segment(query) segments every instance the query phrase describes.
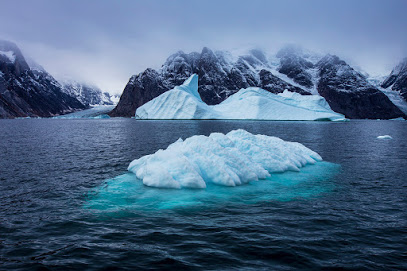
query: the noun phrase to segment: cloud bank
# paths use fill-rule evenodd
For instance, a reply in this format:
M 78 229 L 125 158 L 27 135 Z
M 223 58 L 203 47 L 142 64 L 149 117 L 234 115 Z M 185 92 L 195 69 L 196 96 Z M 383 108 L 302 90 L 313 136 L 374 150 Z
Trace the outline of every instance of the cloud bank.
M 407 56 L 407 18 L 405 14 L 407 7 L 407 1 L 402 0 L 384 1 L 373 0 L 349 1 L 296 0 L 274 1 L 267 0 L 237 1 L 188 1 L 184 0 L 164 1 L 117 1 L 97 0 L 79 1 L 53 0 L 24 1 L 0 1 L 4 13 L 0 18 L 0 38 L 15 41 L 24 52 L 43 66 L 56 77 L 70 77 L 96 84 L 104 90 L 114 93 L 120 93 L 131 75 L 140 72 L 148 67 L 158 68 L 169 55 L 179 50 L 189 51 L 200 51 L 205 45 L 213 49 L 228 50 L 251 47 L 258 47 L 270 52 L 274 52 L 286 43 L 296 43 L 316 52 L 336 54 L 374 75 L 387 73 L 402 58 Z

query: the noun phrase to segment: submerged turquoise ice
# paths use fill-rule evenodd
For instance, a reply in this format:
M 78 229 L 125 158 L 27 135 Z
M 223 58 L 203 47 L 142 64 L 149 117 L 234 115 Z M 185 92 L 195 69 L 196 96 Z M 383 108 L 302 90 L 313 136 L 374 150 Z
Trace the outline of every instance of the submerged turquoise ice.
M 262 202 L 277 201 L 286 201 L 311 198 L 319 196 L 324 193 L 328 193 L 335 187 L 332 179 L 340 170 L 340 165 L 322 161 L 302 168 L 300 172 L 295 172 L 291 171 L 283 173 L 274 174 L 264 180 L 254 181 L 248 183 L 244 185 L 232 187 L 219 186 L 214 184 L 208 185 L 206 189 L 171 189 L 153 188 L 145 186 L 133 173 L 127 173 L 119 176 L 113 179 L 106 180 L 101 186 L 95 188 L 88 196 L 84 207 L 96 211 L 101 212 L 142 211 L 179 208 L 216 208 L 225 204 L 253 204 Z
M 320 194 L 332 188 L 331 182 L 327 181 L 337 172 L 339 166 L 335 164 L 324 162 L 319 154 L 296 142 L 288 142 L 276 137 L 261 135 L 254 135 L 244 130 L 238 129 L 225 134 L 213 133 L 209 136 L 193 136 L 184 140 L 180 139 L 163 150 L 159 150 L 153 154 L 144 156 L 131 162 L 128 168 L 128 173 L 106 181 L 103 186 L 96 188 L 89 196 L 85 207 L 100 210 L 145 209 L 162 209 L 195 206 L 208 206 L 226 202 L 254 203 L 271 200 L 288 200 L 313 196 Z

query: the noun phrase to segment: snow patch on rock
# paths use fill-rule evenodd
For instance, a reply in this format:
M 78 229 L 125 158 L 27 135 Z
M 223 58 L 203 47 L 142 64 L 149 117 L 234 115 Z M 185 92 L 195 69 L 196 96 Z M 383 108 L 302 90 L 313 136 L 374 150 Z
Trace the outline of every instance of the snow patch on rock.
M 8 60 L 12 63 L 14 63 L 16 59 L 16 56 L 13 51 L 0 51 L 0 55 L 5 57 L 9 59 Z

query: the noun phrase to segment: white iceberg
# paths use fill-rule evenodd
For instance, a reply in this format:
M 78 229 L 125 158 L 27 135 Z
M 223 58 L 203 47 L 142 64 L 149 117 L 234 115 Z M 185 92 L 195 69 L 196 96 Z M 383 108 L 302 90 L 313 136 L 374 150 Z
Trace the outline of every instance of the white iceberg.
M 298 171 L 307 164 L 314 164 L 322 159 L 320 155 L 299 143 L 285 141 L 276 137 L 261 135 L 254 135 L 244 130 L 234 130 L 225 135 L 220 133 L 213 133 L 207 137 L 202 135 L 189 137 L 185 140 L 180 139 L 164 150 L 160 150 L 151 155 L 144 156 L 131 162 L 127 169 L 135 174 L 147 186 L 165 188 L 206 188 L 207 184 L 211 183 L 224 186 L 236 186 L 266 178 L 272 173 L 291 171 Z
M 382 136 L 378 136 L 377 139 L 391 139 L 393 138 L 389 135 L 384 135 Z
M 303 95 L 286 91 L 280 94 L 274 94 L 260 88 L 252 87 L 242 89 L 229 97 L 224 101 L 217 105 L 209 106 L 203 102 L 198 92 L 198 76 L 194 74 L 181 85 L 160 95 L 137 109 L 135 115 L 136 119 L 242 119 L 265 120 L 327 120 L 336 121 L 345 120 L 344 115 L 332 111 L 325 99 L 318 95 Z

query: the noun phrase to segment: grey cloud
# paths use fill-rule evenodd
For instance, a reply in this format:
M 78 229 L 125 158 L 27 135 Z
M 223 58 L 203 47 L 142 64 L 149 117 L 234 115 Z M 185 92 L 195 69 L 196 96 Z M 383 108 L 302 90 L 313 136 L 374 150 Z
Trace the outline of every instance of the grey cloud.
M 189 51 L 200 50 L 204 45 L 217 49 L 231 49 L 248 46 L 258 47 L 272 51 L 286 43 L 298 43 L 309 49 L 337 54 L 371 73 L 386 73 L 403 57 L 407 55 L 407 20 L 404 13 L 407 8 L 407 1 L 401 0 L 386 1 L 368 0 L 354 1 L 344 0 L 340 1 L 302 0 L 268 1 L 253 0 L 249 1 L 188 1 L 184 0 L 166 1 L 98 1 L 94 0 L 82 1 L 51 0 L 25 1 L 1 1 L 2 13 L 0 17 L 0 37 L 17 42 L 23 50 L 53 74 L 57 76 L 69 76 L 95 83 L 105 90 L 120 92 L 124 87 L 130 75 L 137 73 L 148 67 L 158 68 L 169 54 L 179 50 Z

